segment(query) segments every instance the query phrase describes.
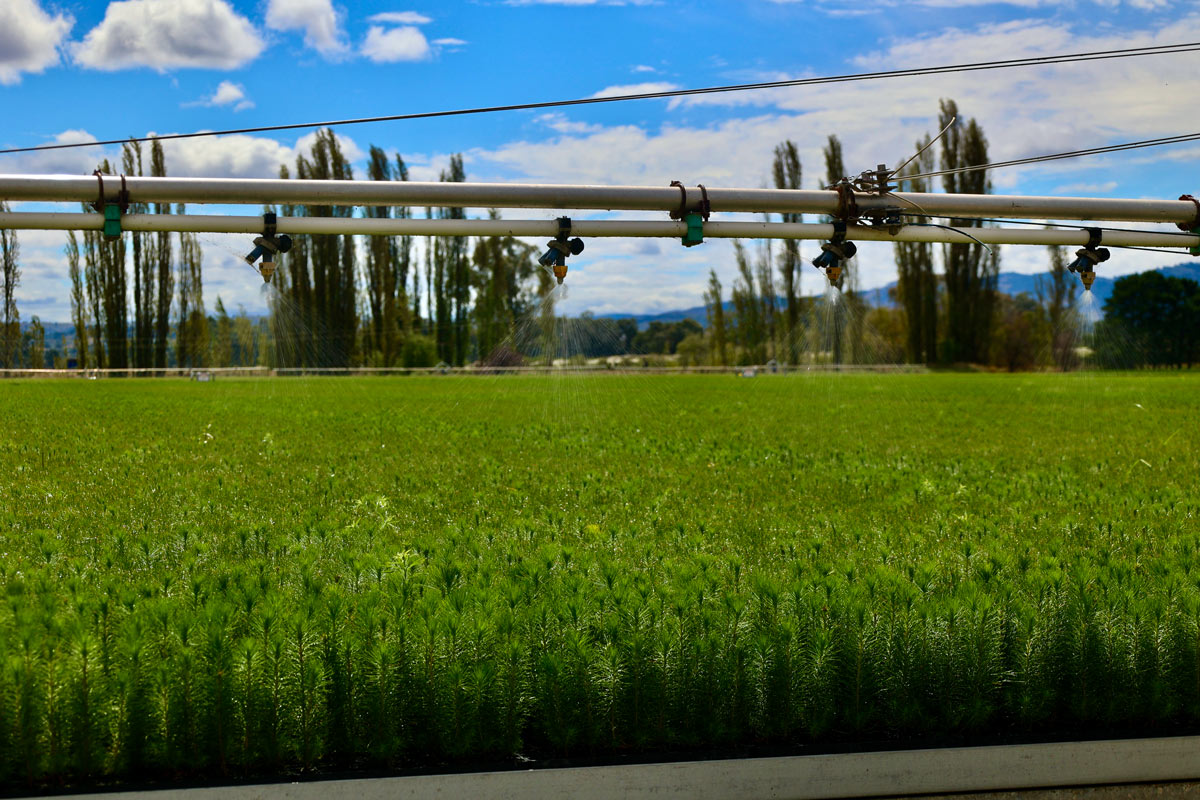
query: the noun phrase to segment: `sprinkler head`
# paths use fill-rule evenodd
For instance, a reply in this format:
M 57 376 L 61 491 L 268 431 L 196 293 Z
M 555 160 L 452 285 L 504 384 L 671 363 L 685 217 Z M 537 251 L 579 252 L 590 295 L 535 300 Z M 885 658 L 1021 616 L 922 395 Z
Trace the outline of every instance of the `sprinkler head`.
M 811 263 L 817 268 L 825 272 L 831 284 L 836 286 L 840 282 L 843 269 L 841 261 L 854 257 L 857 251 L 856 245 L 852 242 L 845 241 L 838 243 L 829 242 L 821 245 L 822 252 Z
M 551 267 L 558 284 L 561 285 L 567 273 L 566 261 L 567 255 L 577 255 L 584 251 L 585 245 L 582 239 L 576 238 L 570 240 L 562 239 L 556 239 L 548 242 L 548 248 L 538 259 L 540 264 L 545 267 Z
M 258 270 L 265 282 L 269 282 L 276 268 L 275 257 L 276 253 L 286 253 L 291 249 L 292 241 L 289 236 L 285 234 L 273 237 L 259 236 L 254 239 L 255 248 L 244 259 L 252 268 L 261 257 L 264 261 Z
M 1068 266 L 1069 271 L 1078 274 L 1086 291 L 1090 291 L 1096 278 L 1095 269 L 1096 264 L 1106 261 L 1110 258 L 1110 251 L 1106 248 L 1084 248 L 1076 251 L 1076 258 Z

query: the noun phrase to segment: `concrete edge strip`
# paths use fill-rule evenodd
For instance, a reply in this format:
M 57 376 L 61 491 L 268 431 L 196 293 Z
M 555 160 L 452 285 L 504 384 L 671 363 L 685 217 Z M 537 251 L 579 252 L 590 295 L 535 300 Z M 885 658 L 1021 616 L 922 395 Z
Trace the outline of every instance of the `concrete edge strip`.
M 1024 789 L 1200 779 L 1200 736 L 1181 737 L 741 759 L 575 768 L 491 772 L 109 793 L 91 796 L 100 800 L 382 800 L 438 797 L 477 800 L 514 800 L 533 797 L 569 797 L 584 800 L 654 797 L 797 800 Z

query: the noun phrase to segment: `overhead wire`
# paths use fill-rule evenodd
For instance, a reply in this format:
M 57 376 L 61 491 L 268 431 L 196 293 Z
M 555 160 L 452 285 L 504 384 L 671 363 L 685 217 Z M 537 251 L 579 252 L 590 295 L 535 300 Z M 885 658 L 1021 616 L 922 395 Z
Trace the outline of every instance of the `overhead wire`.
M 1200 132 L 1117 144 L 1051 154 L 1047 154 L 986 164 L 966 166 L 896 177 L 901 180 L 922 179 L 947 175 L 982 171 L 1059 160 L 1173 144 L 1200 141 Z
M 614 95 L 445 110 L 250 127 L 80 142 L 60 143 L 1 149 L 0 154 L 11 154 L 160 141 L 344 126 L 394 121 L 406 121 L 516 111 L 537 110 L 651 99 L 665 99 L 714 94 L 906 77 L 911 77 L 1125 58 L 1200 51 L 1200 41 L 1175 44 L 1053 55 L 904 69 L 693 88 L 631 93 Z

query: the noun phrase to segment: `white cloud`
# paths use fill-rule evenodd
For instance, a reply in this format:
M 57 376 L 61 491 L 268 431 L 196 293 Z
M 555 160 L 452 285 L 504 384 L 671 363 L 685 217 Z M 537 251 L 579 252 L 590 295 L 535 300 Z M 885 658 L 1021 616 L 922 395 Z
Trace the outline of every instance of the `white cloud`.
M 93 69 L 110 70 L 146 66 L 160 71 L 175 68 L 233 69 L 253 61 L 265 47 L 261 38 L 247 19 L 235 12 L 225 0 L 117 0 L 108 6 L 103 20 L 74 49 L 74 62 Z
M 310 153 L 317 133 L 313 132 L 301 137 L 289 145 L 271 138 L 243 134 L 164 140 L 163 144 L 168 174 L 178 177 L 276 178 L 282 164 L 293 170 L 297 155 Z M 34 152 L 0 156 L 0 172 L 23 174 L 89 174 L 103 158 L 108 158 L 111 163 L 120 164 L 120 147 L 94 147 Z M 50 144 L 95 142 L 97 138 L 85 130 L 67 130 L 54 137 Z M 363 149 L 350 137 L 335 133 L 344 155 L 352 162 L 360 161 L 365 155 Z
M 448 37 L 434 40 L 433 45 L 440 47 L 459 47 L 467 45 L 467 41 L 461 39 Z
M 431 23 L 432 19 L 425 15 L 415 11 L 402 11 L 398 12 L 384 12 L 375 14 L 369 17 L 368 21 L 375 23 L 407 25 L 419 25 Z
M 593 133 L 604 130 L 603 126 L 571 120 L 560 112 L 551 112 L 537 116 L 536 120 L 556 132 L 568 134 Z
M 632 67 L 631 71 L 638 73 L 655 73 L 659 71 L 652 66 L 644 65 L 639 64 Z
M 682 112 L 699 105 L 744 109 L 742 115 L 706 125 L 685 125 L 679 116 L 654 129 L 634 125 L 600 126 L 558 114 L 544 115 L 537 120 L 559 134 L 546 141 L 535 138 L 468 152 L 471 173 L 483 179 L 565 183 L 666 185 L 672 180 L 721 186 L 767 185 L 771 148 L 784 139 L 796 140 L 805 169 L 804 187 L 815 187 L 825 178 L 821 148 L 828 133 L 837 133 L 844 146 L 846 168 L 853 174 L 882 162 L 893 164 L 912 153 L 914 140 L 935 129 L 939 97 L 954 97 L 963 115 L 978 118 L 988 137 L 994 161 L 1195 130 L 1192 108 L 1176 101 L 1177 86 L 1189 85 L 1193 64 L 1189 56 L 1163 56 L 1026 69 L 794 88 L 686 98 L 671 106 Z M 963 53 L 973 53 L 971 60 L 1069 51 L 1105 50 L 1200 38 L 1200 16 L 1192 15 L 1159 28 L 1079 35 L 1066 23 L 1019 22 L 967 31 L 955 30 L 879 48 L 858 63 L 869 69 L 961 61 Z M 1138 159 L 1184 159 L 1187 147 L 1047 163 L 991 172 L 997 191 L 1012 193 L 1130 193 L 1118 170 L 1132 167 Z M 896 277 L 889 245 L 864 243 L 860 260 L 863 287 L 883 285 Z M 1003 248 L 1003 269 L 1031 272 L 1045 268 L 1045 255 L 1039 248 Z M 1108 267 L 1111 275 L 1162 264 L 1162 255 L 1133 253 Z M 720 273 L 731 261 L 723 243 L 700 248 Z M 596 297 L 610 295 L 597 276 Z M 675 295 L 664 285 L 663 298 Z
M 240 111 L 253 108 L 255 104 L 246 96 L 244 86 L 225 80 L 218 85 L 211 96 L 199 100 L 184 104 L 186 106 L 202 106 L 215 107 L 232 106 L 234 111 Z
M 75 22 L 69 14 L 58 14 L 52 16 L 42 9 L 36 0 L 6 0 L 0 7 L 0 84 L 11 85 L 18 83 L 22 73 L 39 73 L 59 63 L 59 49 Z
M 269 0 L 266 16 L 266 23 L 269 28 L 280 31 L 303 30 L 305 43 L 327 59 L 345 54 L 348 50 L 342 25 L 344 14 L 333 7 L 331 0 Z
M 366 153 L 353 139 L 336 131 L 334 135 L 345 158 L 352 163 L 363 159 Z M 299 138 L 292 149 L 295 154 L 309 155 L 318 133 L 314 131 Z
M 603 98 L 634 94 L 645 94 L 672 91 L 681 88 L 678 84 L 667 82 L 647 82 L 635 84 L 609 86 L 591 95 L 592 98 Z
M 1102 182 L 1080 182 L 1061 185 L 1053 188 L 1053 195 L 1066 195 L 1087 196 L 1099 194 L 1107 194 L 1114 191 L 1120 185 L 1115 181 L 1106 181 Z
M 27 174 L 90 174 L 107 155 L 111 159 L 112 153 L 99 147 L 40 151 L 0 156 L 0 171 L 8 173 Z M 84 130 L 65 130 L 44 144 L 71 144 L 97 141 L 96 137 Z
M 389 29 L 372 25 L 362 46 L 362 54 L 375 63 L 390 63 L 425 60 L 431 56 L 431 48 L 423 33 L 417 27 L 407 26 Z
M 241 134 L 227 136 L 172 140 L 163 143 L 168 174 L 177 177 L 210 177 L 273 178 L 278 177 L 280 165 L 286 164 L 294 170 L 295 150 L 272 139 Z
M 313 132 L 300 138 L 290 146 L 271 138 L 242 134 L 163 141 L 168 174 L 179 177 L 277 178 L 283 164 L 294 174 L 296 156 L 309 155 L 317 133 Z M 360 160 L 364 154 L 361 148 L 347 136 L 335 134 L 345 156 L 352 162 Z

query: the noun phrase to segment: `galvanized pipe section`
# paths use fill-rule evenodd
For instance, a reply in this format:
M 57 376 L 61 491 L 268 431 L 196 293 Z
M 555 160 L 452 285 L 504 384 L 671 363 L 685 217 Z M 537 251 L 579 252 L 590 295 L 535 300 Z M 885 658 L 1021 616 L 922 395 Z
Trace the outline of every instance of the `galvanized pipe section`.
M 671 211 L 681 207 L 698 208 L 703 198 L 699 187 L 667 187 L 376 181 L 126 177 L 124 182 L 131 199 L 138 202 L 363 206 L 367 205 Z M 989 217 L 1190 223 L 1196 221 L 1197 207 L 1189 201 L 1103 198 L 1075 198 L 899 193 L 889 195 L 855 194 L 855 203 L 861 212 L 889 208 L 948 217 Z M 826 190 L 781 190 L 713 187 L 706 192 L 714 212 L 793 213 L 834 214 L 838 208 L 838 193 Z M 36 175 L 0 175 L 0 198 L 11 201 L 92 202 L 100 198 L 102 184 L 96 176 Z M 119 176 L 105 176 L 102 185 L 105 202 L 117 202 L 123 184 Z
M 556 220 L 424 219 L 390 219 L 386 218 L 281 216 L 277 218 L 277 232 L 292 234 L 348 234 L 371 235 L 553 237 L 559 232 Z M 973 238 L 988 244 L 1014 244 L 1083 246 L 1090 240 L 1087 232 L 1080 229 L 1011 228 L 1007 227 L 961 228 L 918 225 L 900 226 L 894 235 L 884 228 L 848 226 L 847 238 L 858 241 L 970 242 Z M 239 216 L 130 214 L 121 218 L 124 231 L 169 231 L 254 234 L 262 231 L 262 217 Z M 718 238 L 825 240 L 833 236 L 832 224 L 755 222 L 710 222 L 704 225 L 705 238 Z M 673 221 L 580 220 L 572 222 L 571 235 L 589 238 L 681 238 L 686 232 L 686 223 Z M 100 230 L 105 222 L 101 213 L 11 212 L 0 214 L 0 228 L 52 230 Z M 1200 235 L 1175 232 L 1131 231 L 1106 231 L 1101 244 L 1147 247 L 1200 247 Z
M 355 800 L 401 800 L 405 798 L 471 798 L 475 800 L 516 800 L 520 798 L 571 798 L 594 800 L 679 797 L 700 800 L 736 798 L 743 800 L 801 800 L 1027 789 L 1032 788 L 1191 780 L 1200 777 L 1200 737 L 1169 738 L 879 752 L 560 769 L 527 770 L 175 790 L 92 794 L 96 800 Z

